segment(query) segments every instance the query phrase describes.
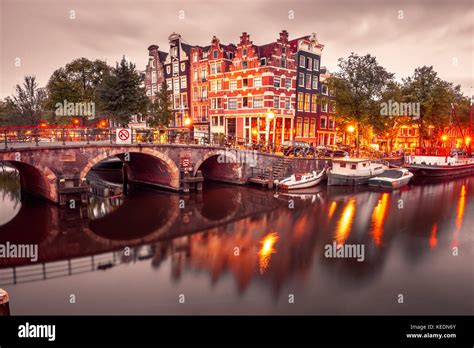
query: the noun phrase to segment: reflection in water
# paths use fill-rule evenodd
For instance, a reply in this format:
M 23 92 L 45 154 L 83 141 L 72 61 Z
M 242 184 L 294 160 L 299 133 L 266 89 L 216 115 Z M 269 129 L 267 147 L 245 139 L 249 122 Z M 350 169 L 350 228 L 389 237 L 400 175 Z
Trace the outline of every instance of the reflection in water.
M 0 287 L 7 287 L 14 301 L 14 314 L 69 314 L 70 307 L 54 299 L 63 297 L 72 288 L 83 294 L 76 314 L 188 314 L 192 313 L 213 314 L 283 314 L 465 314 L 474 304 L 472 229 L 474 222 L 474 177 L 421 185 L 412 184 L 404 190 L 383 193 L 364 187 L 353 190 L 333 190 L 321 185 L 314 199 L 285 195 L 249 187 L 208 184 L 204 192 L 185 195 L 132 188 L 127 196 L 117 200 L 90 198 L 89 206 L 73 210 L 54 206 L 32 197 L 20 195 L 0 174 L 0 197 L 4 197 L 0 211 L 6 218 L 0 228 L 0 241 L 39 243 L 39 262 L 32 265 L 23 260 L 0 259 Z M 365 244 L 365 259 L 362 263 L 348 259 L 330 259 L 324 257 L 325 246 L 335 240 L 339 243 Z M 418 299 L 409 306 L 393 307 L 393 292 L 401 285 L 409 297 Z M 194 307 L 174 305 L 177 292 L 189 294 Z M 451 245 L 454 228 L 456 241 L 463 252 L 452 258 Z M 129 288 L 118 284 L 134 284 L 137 301 L 129 301 Z M 288 307 L 288 293 L 295 294 L 298 300 Z M 399 198 L 405 203 L 403 209 L 397 208 Z M 294 209 L 289 208 L 289 199 L 294 199 Z M 125 247 L 130 248 L 130 254 L 125 254 Z M 34 301 L 39 296 L 48 300 Z M 18 211 L 9 209 L 16 204 Z M 61 277 L 60 283 L 51 279 Z M 180 199 L 186 204 L 180 208 Z
M 381 194 L 381 197 L 377 204 L 374 208 L 372 216 L 372 222 L 373 226 L 372 231 L 372 236 L 374 241 L 377 246 L 381 246 L 384 225 L 385 219 L 388 211 L 388 207 L 390 195 L 386 192 Z
M 333 216 L 337 206 L 337 202 L 336 201 L 332 201 L 334 202 L 331 202 L 328 213 L 328 220 L 331 220 Z
M 337 244 L 344 244 L 349 235 L 351 231 L 352 226 L 355 214 L 356 206 L 356 202 L 354 198 L 351 198 L 347 203 L 345 207 L 339 220 L 338 225 L 336 231 L 336 238 Z
M 261 246 L 258 253 L 259 257 L 260 273 L 263 274 L 268 267 L 270 259 L 272 254 L 276 253 L 275 245 L 279 238 L 278 233 L 268 233 L 260 242 Z
M 438 227 L 436 223 L 434 223 L 431 231 L 431 235 L 429 241 L 430 248 L 435 248 L 438 242 L 437 239 L 437 231 Z

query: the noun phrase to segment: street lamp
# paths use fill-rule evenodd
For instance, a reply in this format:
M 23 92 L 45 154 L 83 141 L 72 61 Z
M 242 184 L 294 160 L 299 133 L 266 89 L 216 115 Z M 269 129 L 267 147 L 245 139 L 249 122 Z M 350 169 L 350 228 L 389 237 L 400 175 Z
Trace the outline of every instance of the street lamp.
M 355 127 L 351 125 L 350 124 L 347 128 L 347 131 L 351 133 L 353 133 L 355 131 Z
M 191 126 L 192 122 L 192 119 L 190 117 L 186 117 L 184 121 L 185 126 L 187 127 Z
M 269 111 L 266 116 L 267 116 L 266 121 L 266 141 L 268 145 L 270 142 L 270 138 L 269 140 L 270 134 L 270 124 L 273 119 L 274 121 L 275 115 L 272 111 Z M 273 140 L 272 138 L 272 142 L 273 144 Z

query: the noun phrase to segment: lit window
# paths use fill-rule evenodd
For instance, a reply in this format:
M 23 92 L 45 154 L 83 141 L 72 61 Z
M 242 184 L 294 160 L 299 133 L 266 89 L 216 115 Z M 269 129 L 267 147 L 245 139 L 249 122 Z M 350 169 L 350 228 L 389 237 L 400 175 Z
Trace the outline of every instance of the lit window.
M 262 87 L 262 78 L 260 77 L 255 77 L 254 80 L 254 87 Z
M 280 97 L 278 96 L 274 96 L 274 108 L 280 108 Z
M 298 76 L 298 86 L 303 87 L 304 87 L 304 73 L 299 73 Z

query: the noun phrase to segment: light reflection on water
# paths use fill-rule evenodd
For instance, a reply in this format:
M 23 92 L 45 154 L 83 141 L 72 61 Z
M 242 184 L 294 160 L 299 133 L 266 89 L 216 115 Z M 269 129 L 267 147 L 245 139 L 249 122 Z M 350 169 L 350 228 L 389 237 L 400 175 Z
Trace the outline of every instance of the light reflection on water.
M 8 289 L 12 298 L 12 312 L 16 314 L 336 314 L 469 314 L 474 306 L 473 265 L 474 177 L 421 185 L 414 184 L 402 190 L 390 192 L 374 191 L 366 187 L 354 189 L 321 186 L 302 196 L 278 194 L 253 188 L 215 184 L 207 185 L 203 193 L 180 197 L 176 194 L 139 189 L 132 190 L 126 198 L 105 199 L 91 197 L 89 205 L 74 211 L 57 207 L 28 196 L 20 197 L 16 181 L 1 175 L 0 242 L 11 241 L 39 244 L 40 258 L 38 265 L 28 265 L 28 261 L 0 259 L 0 286 Z M 352 259 L 326 259 L 323 248 L 334 241 L 343 244 L 364 244 L 366 261 L 360 263 Z M 72 289 L 81 297 L 81 305 L 73 308 L 63 303 Z M 180 306 L 176 300 L 178 293 L 187 293 L 188 305 Z M 395 296 L 401 292 L 407 300 L 406 305 L 398 306 Z M 34 282 L 23 274 L 35 274 L 39 277 Z M 185 199 L 185 209 L 179 209 L 179 198 Z M 287 300 L 290 293 L 297 299 L 290 305 Z M 459 256 L 453 256 L 453 246 L 459 247 Z M 289 209 L 289 199 L 294 199 L 295 209 Z M 16 280 L 12 279 L 12 267 L 16 267 Z M 47 280 L 43 280 L 43 262 Z M 132 287 L 134 301 L 129 300 Z M 45 301 L 34 301 L 40 295 Z

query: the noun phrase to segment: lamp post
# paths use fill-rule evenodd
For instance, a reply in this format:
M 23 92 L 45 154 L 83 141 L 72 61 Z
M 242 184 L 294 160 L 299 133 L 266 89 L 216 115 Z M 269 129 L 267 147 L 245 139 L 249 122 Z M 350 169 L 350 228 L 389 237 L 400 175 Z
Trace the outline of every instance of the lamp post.
M 267 144 L 269 144 L 270 130 L 270 123 L 274 120 L 275 116 L 275 114 L 271 111 L 269 111 L 266 116 L 266 140 Z M 272 143 L 273 145 L 273 140 Z

